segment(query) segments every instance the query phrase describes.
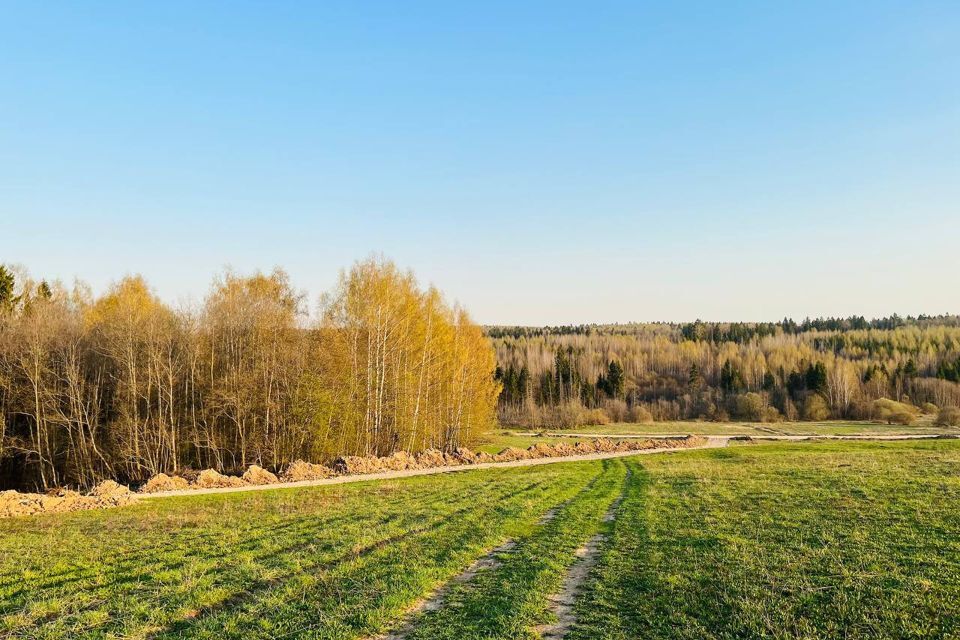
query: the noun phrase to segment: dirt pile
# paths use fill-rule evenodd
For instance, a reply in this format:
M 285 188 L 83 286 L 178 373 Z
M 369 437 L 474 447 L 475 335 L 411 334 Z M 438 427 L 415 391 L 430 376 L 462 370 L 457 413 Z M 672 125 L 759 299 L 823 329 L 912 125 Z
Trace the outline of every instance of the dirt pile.
M 562 441 L 554 445 L 538 442 L 525 449 L 508 447 L 495 456 L 458 447 L 451 454 L 431 448 L 413 455 L 402 451 L 383 457 L 341 456 L 330 467 L 298 460 L 290 464 L 284 471 L 281 478 L 257 465 L 249 467 L 242 477 L 224 475 L 212 469 L 202 471 L 182 470 L 182 477 L 160 473 L 149 479 L 139 490 L 145 494 L 189 489 L 224 488 L 318 480 L 328 478 L 336 474 L 349 475 L 501 462 L 613 452 L 626 452 L 653 449 L 674 449 L 700 446 L 708 442 L 703 436 L 687 436 L 686 438 L 613 440 L 605 438 L 571 444 Z M 66 489 L 44 494 L 0 491 L 0 517 L 49 513 L 120 506 L 136 501 L 136 496 L 128 488 L 108 479 L 85 495 Z
M 177 476 L 169 476 L 164 473 L 159 473 L 148 480 L 139 490 L 140 493 L 155 493 L 187 489 L 190 483 L 184 478 Z
M 260 485 L 275 484 L 279 482 L 279 478 L 271 472 L 257 465 L 253 465 L 244 472 L 241 478 L 245 483 L 252 485 Z
M 417 459 L 412 455 L 404 451 L 398 451 L 391 455 L 386 457 L 377 458 L 380 470 L 398 470 L 415 469 L 420 468 Z
M 47 494 L 25 493 L 14 491 L 0 491 L 0 517 L 8 517 L 46 513 L 61 513 L 73 511 L 108 508 L 127 505 L 136 501 L 136 497 L 128 488 L 109 480 L 99 484 L 89 495 L 83 495 L 76 491 L 65 489 L 61 489 Z
M 380 458 L 357 456 L 341 456 L 334 461 L 332 467 L 337 474 L 345 475 L 375 473 L 383 470 Z
M 324 479 L 333 476 L 335 471 L 324 465 L 310 463 L 302 460 L 296 460 L 287 467 L 283 472 L 281 476 L 283 482 L 293 482 L 310 481 Z
M 100 503 L 96 508 L 112 506 L 124 506 L 136 501 L 136 496 L 127 486 L 121 485 L 112 480 L 106 480 L 95 487 L 88 496 L 93 498 Z
M 554 447 L 548 444 L 542 443 L 536 443 L 527 448 L 528 457 L 532 459 L 537 458 L 557 457 L 558 454 Z
M 418 468 L 432 468 L 444 466 L 448 464 L 443 452 L 436 449 L 428 449 L 416 454 L 416 457 Z
M 496 462 L 508 462 L 529 459 L 530 455 L 528 451 L 514 447 L 508 447 L 494 457 Z
M 207 469 L 200 472 L 196 479 L 190 486 L 200 488 L 220 488 L 239 487 L 246 486 L 246 482 L 241 478 L 233 476 L 227 476 L 220 473 L 213 469 Z

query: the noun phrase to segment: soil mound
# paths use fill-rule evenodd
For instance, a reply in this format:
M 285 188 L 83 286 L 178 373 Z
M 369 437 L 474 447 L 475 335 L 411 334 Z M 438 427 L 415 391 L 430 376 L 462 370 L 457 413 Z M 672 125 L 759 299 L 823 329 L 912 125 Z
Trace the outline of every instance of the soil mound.
M 461 464 L 472 464 L 476 462 L 477 454 L 465 447 L 459 447 L 454 450 L 452 456 Z
M 65 489 L 60 489 L 48 494 L 22 493 L 15 491 L 0 491 L 0 517 L 8 517 L 48 513 L 61 513 L 80 510 L 96 509 L 127 505 L 136 501 L 136 497 L 128 488 L 109 480 L 97 486 L 90 495 L 85 496 L 76 491 Z
M 580 455 L 595 453 L 597 452 L 595 444 L 596 441 L 582 441 L 576 443 L 573 448 L 574 448 L 575 454 Z
M 513 447 L 508 447 L 495 456 L 495 461 L 500 462 L 504 462 L 528 459 L 530 457 L 529 453 L 525 450 Z
M 213 469 L 207 469 L 200 472 L 196 479 L 191 486 L 199 488 L 218 488 L 239 487 L 246 486 L 246 482 L 242 479 L 238 477 L 224 475 Z
M 148 480 L 139 490 L 140 493 L 154 493 L 179 490 L 187 489 L 190 483 L 184 478 L 176 476 L 171 477 L 164 473 L 159 473 Z
M 416 454 L 416 458 L 419 468 L 430 468 L 442 466 L 446 466 L 447 462 L 442 452 L 436 449 L 428 449 Z
M 574 446 L 566 442 L 560 442 L 552 446 L 555 456 L 570 456 L 575 455 L 577 451 Z
M 381 470 L 402 470 L 419 468 L 416 458 L 405 451 L 398 451 L 389 456 L 383 457 L 378 459 Z
M 282 480 L 285 482 L 293 482 L 317 480 L 328 478 L 334 475 L 334 471 L 328 467 L 323 465 L 306 462 L 302 460 L 296 460 L 285 469 L 282 474 Z
M 553 447 L 544 443 L 535 443 L 527 448 L 528 458 L 541 458 L 556 457 L 557 453 Z
M 253 465 L 246 470 L 242 476 L 242 480 L 246 483 L 252 485 L 258 485 L 275 484 L 279 482 L 278 477 L 271 472 L 257 465 Z
M 334 471 L 338 474 L 359 474 L 374 473 L 382 470 L 381 464 L 379 458 L 356 456 L 341 456 L 336 459 L 333 464 Z
M 38 494 L 21 493 L 19 492 L 11 490 L 0 492 L 0 517 L 8 517 L 24 515 L 31 515 L 43 511 L 42 499 L 45 497 Z
M 97 507 L 118 506 L 123 506 L 136 501 L 136 496 L 129 488 L 112 480 L 106 480 L 98 485 L 91 491 L 90 496 L 98 502 Z

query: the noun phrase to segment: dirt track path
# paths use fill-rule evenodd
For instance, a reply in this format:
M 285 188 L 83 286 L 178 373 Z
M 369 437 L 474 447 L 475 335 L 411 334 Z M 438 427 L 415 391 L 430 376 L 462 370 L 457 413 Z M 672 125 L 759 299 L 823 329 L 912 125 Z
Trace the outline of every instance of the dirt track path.
M 608 533 L 600 532 L 594 535 L 575 551 L 576 560 L 568 570 L 559 592 L 550 596 L 550 607 L 556 617 L 556 621 L 552 624 L 542 625 L 533 629 L 545 640 L 559 640 L 565 637 L 576 622 L 574 608 L 577 598 L 581 593 L 590 573 L 600 558 L 601 549 L 607 538 Z M 631 480 L 632 474 L 629 468 L 620 494 L 612 503 L 603 517 L 603 522 L 609 523 L 614 521 L 620 505 L 626 495 L 627 488 Z
M 145 500 L 170 497 L 269 490 L 304 487 L 333 485 L 375 480 L 392 479 L 493 468 L 507 468 L 604 459 L 722 447 L 727 445 L 729 438 L 722 437 L 708 437 L 706 444 L 687 447 L 663 448 L 621 452 L 614 452 L 499 462 L 380 472 L 375 473 L 339 476 L 318 480 L 238 487 L 202 489 L 187 489 L 138 495 Z
M 708 435 L 706 444 L 688 447 L 650 449 L 635 451 L 600 453 L 581 455 L 452 466 L 340 476 L 319 480 L 239 487 L 179 490 L 140 495 L 140 499 L 148 499 L 209 494 L 228 493 L 343 484 L 357 482 L 392 479 L 493 468 L 506 468 L 625 457 L 724 447 L 736 436 L 722 435 Z M 817 439 L 842 440 L 877 440 L 882 441 L 899 440 L 935 439 L 944 436 L 936 434 L 909 434 L 905 435 L 850 435 L 796 436 L 778 435 L 748 436 L 754 440 L 801 441 Z M 569 437 L 626 439 L 627 438 L 664 439 L 686 437 L 686 434 L 668 435 L 624 435 L 563 433 Z

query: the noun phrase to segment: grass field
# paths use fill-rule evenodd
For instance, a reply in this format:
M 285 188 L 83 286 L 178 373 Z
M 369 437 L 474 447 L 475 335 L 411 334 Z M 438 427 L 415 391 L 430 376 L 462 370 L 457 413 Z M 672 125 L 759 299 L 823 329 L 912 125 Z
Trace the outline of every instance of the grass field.
M 770 435 L 884 435 L 949 433 L 960 434 L 960 427 L 935 427 L 929 417 L 925 417 L 916 424 L 908 426 L 892 425 L 862 421 L 791 422 L 773 423 L 758 423 L 736 422 L 724 423 L 697 421 L 686 421 L 643 423 L 615 423 L 606 425 L 586 426 L 570 429 L 569 433 L 601 434 L 613 437 L 619 435 L 648 434 L 751 435 L 757 436 Z M 530 430 L 531 436 L 538 432 L 563 433 L 559 431 L 545 429 Z M 521 428 L 502 429 L 502 433 L 523 433 Z
M 533 638 L 535 626 L 552 620 L 550 595 L 560 589 L 581 545 L 598 532 L 606 534 L 596 562 L 577 597 L 571 638 L 958 637 L 960 623 L 960 441 L 762 444 L 611 460 L 487 470 L 346 485 L 151 500 L 125 509 L 0 520 L 0 638 L 367 638 L 399 626 L 412 606 L 445 584 L 442 603 L 414 615 L 408 638 Z M 466 582 L 456 577 L 507 540 L 516 544 Z M 611 523 L 602 518 L 622 496 Z

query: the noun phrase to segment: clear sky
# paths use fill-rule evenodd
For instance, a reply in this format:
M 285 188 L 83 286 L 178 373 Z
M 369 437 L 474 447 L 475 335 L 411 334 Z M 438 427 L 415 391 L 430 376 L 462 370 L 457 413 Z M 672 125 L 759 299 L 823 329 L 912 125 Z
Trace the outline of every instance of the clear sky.
M 379 251 L 464 304 L 483 323 L 544 324 L 654 320 L 760 320 L 823 315 L 960 312 L 960 3 L 956 2 L 460 2 L 164 2 L 3 2 L 0 23 L 0 261 L 25 264 L 36 277 L 85 280 L 99 291 L 124 273 L 142 273 L 170 302 L 199 298 L 226 264 L 241 272 L 283 266 L 312 299 L 333 284 L 338 268 Z

